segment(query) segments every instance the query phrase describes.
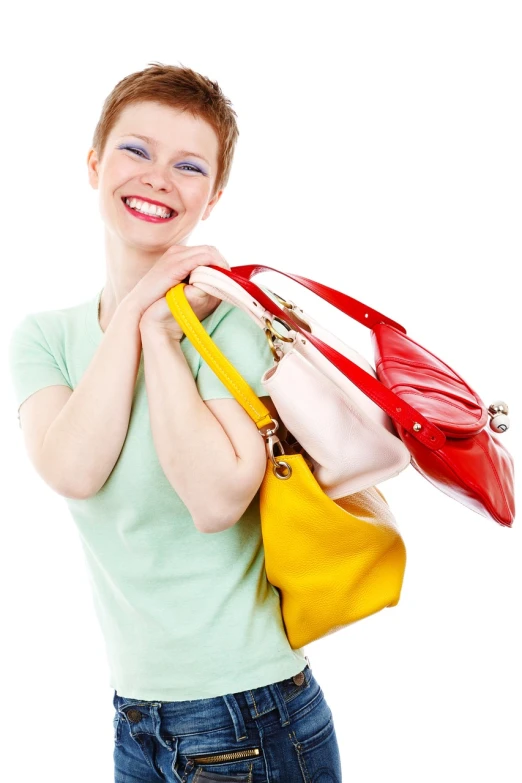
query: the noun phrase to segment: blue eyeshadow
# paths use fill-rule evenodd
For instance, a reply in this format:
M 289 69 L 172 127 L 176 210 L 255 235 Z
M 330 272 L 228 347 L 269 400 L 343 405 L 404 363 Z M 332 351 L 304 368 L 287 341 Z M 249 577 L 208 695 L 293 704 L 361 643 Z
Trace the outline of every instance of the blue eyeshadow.
M 125 143 L 118 146 L 118 149 L 127 149 L 132 148 L 138 150 L 142 153 L 148 157 L 148 152 L 138 144 L 132 143 Z M 206 176 L 208 176 L 208 172 L 198 163 L 195 163 L 191 161 L 181 161 L 178 165 L 188 165 L 193 166 Z M 129 150 L 132 151 L 132 149 Z

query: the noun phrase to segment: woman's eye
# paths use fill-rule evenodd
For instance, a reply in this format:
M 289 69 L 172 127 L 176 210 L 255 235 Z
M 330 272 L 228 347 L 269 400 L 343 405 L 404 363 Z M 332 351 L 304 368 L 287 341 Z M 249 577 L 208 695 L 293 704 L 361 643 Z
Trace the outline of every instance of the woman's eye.
M 141 150 L 134 148 L 130 147 L 126 147 L 123 149 L 126 149 L 135 153 L 135 154 L 139 154 L 143 156 L 143 154 Z
M 179 168 L 184 168 L 186 167 L 193 171 L 200 173 L 202 172 L 198 169 L 199 168 L 193 166 L 190 164 L 181 164 Z

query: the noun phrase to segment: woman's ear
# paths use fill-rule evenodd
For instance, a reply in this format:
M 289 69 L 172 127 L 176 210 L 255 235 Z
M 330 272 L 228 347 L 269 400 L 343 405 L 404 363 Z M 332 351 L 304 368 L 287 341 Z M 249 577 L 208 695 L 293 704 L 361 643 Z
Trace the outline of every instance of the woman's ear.
M 201 220 L 207 219 L 215 206 L 223 194 L 224 190 L 218 191 L 214 197 L 209 201 L 206 208 Z
M 96 150 L 93 148 L 91 148 L 88 153 L 87 157 L 88 175 L 90 185 L 95 189 L 99 188 L 98 187 L 98 158 Z

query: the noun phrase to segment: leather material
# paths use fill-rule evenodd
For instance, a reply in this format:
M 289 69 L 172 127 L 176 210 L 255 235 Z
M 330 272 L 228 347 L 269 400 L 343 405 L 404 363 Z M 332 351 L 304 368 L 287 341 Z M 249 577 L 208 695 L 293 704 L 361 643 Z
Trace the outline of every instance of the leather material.
M 214 269 L 238 283 L 266 308 L 289 324 L 310 342 L 349 379 L 394 420 L 428 448 L 434 450 L 438 449 L 445 443 L 445 435 L 441 430 L 407 402 L 399 397 L 385 386 L 376 378 L 350 359 L 311 333 L 305 330 L 287 310 L 283 310 L 274 303 L 261 288 L 251 281 L 238 275 L 233 271 L 210 265 L 208 269 Z M 415 429 L 418 422 L 423 426 L 420 430 Z
M 270 412 L 244 380 L 236 369 L 221 352 L 210 338 L 189 304 L 183 291 L 185 284 L 181 283 L 167 291 L 166 300 L 179 325 L 187 337 L 223 383 L 228 388 L 259 428 L 269 425 L 272 421 Z
M 292 330 L 287 333 L 293 342 L 276 341 L 282 357 L 260 378 L 267 395 L 271 397 L 283 422 L 311 459 L 316 479 L 326 493 L 333 499 L 365 489 L 397 475 L 410 464 L 410 453 L 399 438 L 388 415 L 352 382 L 307 339 L 298 339 L 298 334 Z M 265 318 L 273 319 L 273 314 L 235 281 L 206 266 L 201 266 L 192 271 L 189 282 L 212 295 L 230 302 L 247 312 L 261 328 L 265 328 Z M 329 332 L 307 313 L 300 313 L 316 335 L 375 377 L 375 372 L 366 359 Z
M 451 368 L 408 336 L 385 324 L 378 324 L 373 331 L 374 350 L 378 375 L 381 381 L 401 397 L 408 396 L 408 401 L 429 418 L 449 437 L 468 437 L 481 431 L 489 421 L 486 407 L 476 392 Z
M 333 501 L 321 490 L 301 455 L 285 455 L 275 460 L 288 462 L 292 468 L 292 477 L 284 481 L 275 477 L 270 461 L 260 491 L 261 520 L 267 578 L 280 592 L 282 614 L 286 632 L 292 647 L 296 649 L 399 602 L 406 563 L 406 549 L 388 505 L 376 488 L 370 488 Z
M 279 593 L 283 623 L 292 648 L 296 649 L 399 602 L 406 563 L 406 550 L 389 507 L 379 490 L 372 487 L 334 501 L 323 491 L 301 454 L 274 456 L 275 464 L 289 463 L 292 473 L 287 479 L 276 477 L 271 457 L 267 452 L 267 465 L 260 491 L 260 514 L 267 579 Z M 264 406 L 253 404 L 252 391 L 239 373 L 231 371 L 230 363 L 219 350 L 192 310 L 184 294 L 185 282 L 168 291 L 166 298 L 169 308 L 190 341 L 251 417 L 261 432 Z
M 512 525 L 515 515 L 514 480 L 514 460 L 506 448 L 489 430 L 487 409 L 480 397 L 457 373 L 432 353 L 406 335 L 404 327 L 345 294 L 303 277 L 282 272 L 286 276 L 299 282 L 351 317 L 371 329 L 376 363 L 376 370 L 379 381 L 390 396 L 374 394 L 373 378 L 361 383 L 361 370 L 339 360 L 326 345 L 317 347 L 358 385 L 389 413 L 401 438 L 411 453 L 413 466 L 437 488 L 474 511 L 508 527 Z M 266 265 L 233 267 L 234 280 L 243 279 L 247 288 L 251 284 L 250 277 L 262 271 L 278 271 Z M 421 428 L 417 433 L 412 426 L 416 412 Z M 426 421 L 430 422 L 432 429 L 426 429 Z M 394 406 L 389 406 L 390 399 L 395 399 Z M 294 321 L 293 325 L 299 332 L 299 327 Z M 403 417 L 405 405 L 407 414 Z

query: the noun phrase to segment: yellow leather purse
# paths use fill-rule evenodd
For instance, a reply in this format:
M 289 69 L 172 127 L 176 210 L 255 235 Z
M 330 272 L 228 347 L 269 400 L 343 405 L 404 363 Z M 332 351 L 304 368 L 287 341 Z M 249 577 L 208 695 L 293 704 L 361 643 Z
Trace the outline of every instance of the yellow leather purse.
M 384 496 L 374 487 L 334 500 L 323 491 L 302 454 L 286 454 L 276 433 L 279 425 L 241 375 L 217 347 L 193 311 L 184 293 L 185 283 L 180 283 L 167 292 L 166 299 L 171 312 L 191 343 L 256 424 L 267 448 L 267 467 L 260 489 L 260 515 L 267 579 L 279 592 L 283 622 L 291 647 L 297 649 L 387 607 L 396 606 L 400 597 L 406 561 L 405 546 Z

